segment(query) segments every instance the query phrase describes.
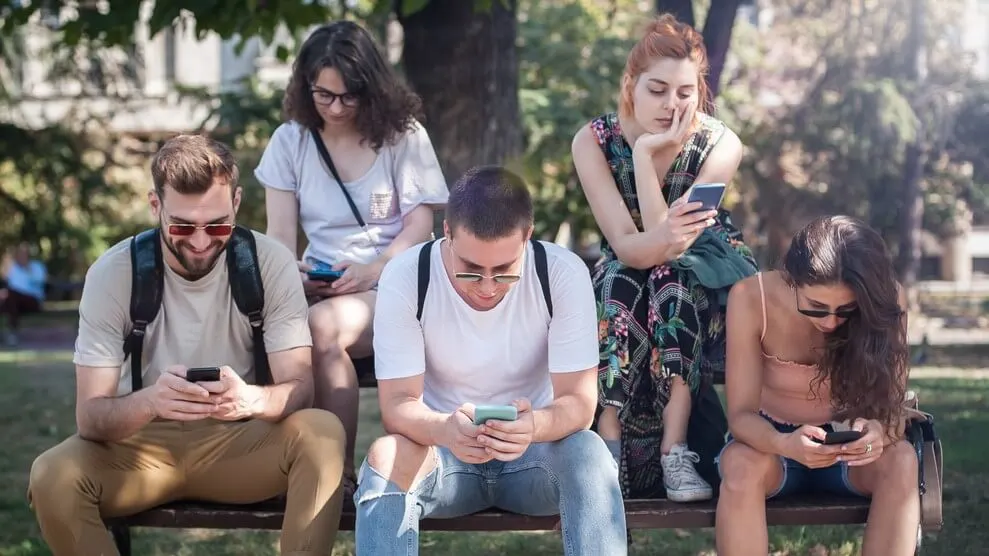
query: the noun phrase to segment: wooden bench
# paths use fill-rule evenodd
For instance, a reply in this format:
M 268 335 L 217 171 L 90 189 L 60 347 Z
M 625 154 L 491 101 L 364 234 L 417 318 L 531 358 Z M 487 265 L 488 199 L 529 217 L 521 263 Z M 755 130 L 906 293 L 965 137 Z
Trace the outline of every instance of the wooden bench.
M 122 556 L 131 556 L 130 527 L 280 530 L 284 515 L 284 500 L 280 498 L 250 505 L 231 505 L 186 501 L 171 503 L 131 516 L 106 520 L 106 524 L 113 536 Z M 864 524 L 868 514 L 869 501 L 860 499 L 815 496 L 767 502 L 767 521 L 771 526 L 792 525 Z M 635 499 L 624 502 L 628 529 L 657 529 L 714 527 L 716 500 L 694 503 L 674 503 L 664 499 Z M 524 516 L 498 510 L 491 510 L 453 519 L 425 519 L 420 523 L 423 531 L 547 531 L 559 529 L 559 516 L 545 517 Z M 355 360 L 361 388 L 376 388 L 373 371 L 373 359 Z M 355 509 L 352 501 L 346 500 L 339 530 L 353 530 L 355 522 Z

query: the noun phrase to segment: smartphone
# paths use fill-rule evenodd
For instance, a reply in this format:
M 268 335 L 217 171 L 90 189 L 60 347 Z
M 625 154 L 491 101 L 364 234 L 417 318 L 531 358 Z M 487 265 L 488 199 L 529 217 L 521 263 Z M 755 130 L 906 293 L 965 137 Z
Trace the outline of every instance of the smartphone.
M 861 431 L 848 430 L 844 431 L 836 431 L 828 432 L 823 443 L 825 445 L 843 444 L 856 441 L 862 437 L 864 433 Z
M 191 368 L 186 371 L 186 380 L 190 382 L 211 382 L 220 380 L 220 367 L 197 367 L 195 368 Z
M 309 279 L 315 281 L 321 281 L 331 283 L 340 278 L 343 274 L 343 270 L 318 269 L 314 269 L 306 273 Z
M 704 203 L 702 207 L 694 212 L 715 210 L 719 208 L 727 186 L 723 183 L 710 183 L 708 184 L 697 184 L 691 187 L 687 203 L 700 202 Z
M 480 425 L 489 420 L 514 421 L 517 419 L 517 408 L 512 405 L 481 405 L 475 407 L 474 424 Z

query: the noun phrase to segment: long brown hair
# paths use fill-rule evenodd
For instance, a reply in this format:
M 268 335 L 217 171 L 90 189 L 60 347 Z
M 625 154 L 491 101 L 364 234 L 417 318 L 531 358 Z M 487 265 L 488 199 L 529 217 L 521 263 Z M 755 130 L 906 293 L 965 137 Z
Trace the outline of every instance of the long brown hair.
M 853 290 L 859 310 L 827 337 L 824 351 L 818 363 L 819 373 L 812 384 L 812 389 L 818 389 L 824 380 L 829 380 L 834 408 L 842 418 L 859 417 L 878 420 L 888 426 L 895 425 L 899 420 L 905 393 L 905 381 L 909 363 L 909 350 L 904 323 L 905 313 L 899 302 L 899 288 L 893 264 L 882 237 L 865 223 L 849 216 L 832 216 L 815 219 L 794 237 L 783 261 L 783 277 L 793 287 L 842 284 Z

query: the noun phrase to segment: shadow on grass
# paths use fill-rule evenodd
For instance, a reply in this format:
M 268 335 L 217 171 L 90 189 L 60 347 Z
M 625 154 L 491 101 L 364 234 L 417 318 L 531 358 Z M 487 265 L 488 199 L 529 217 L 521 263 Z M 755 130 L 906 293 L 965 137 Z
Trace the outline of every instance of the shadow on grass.
M 35 456 L 74 432 L 74 380 L 69 352 L 54 352 L 39 354 L 4 352 L 0 354 L 0 422 L 3 426 L 5 447 L 0 458 L 0 556 L 36 556 L 48 554 L 25 498 L 29 468 Z M 989 472 L 989 445 L 981 441 L 989 427 L 989 380 L 951 378 L 914 380 L 910 386 L 918 391 L 923 409 L 935 415 L 945 448 L 945 531 L 924 539 L 923 555 L 955 556 L 980 553 L 989 541 Z M 134 554 L 191 556 L 200 555 L 277 555 L 277 534 L 270 532 L 136 529 L 134 533 Z M 562 554 L 560 533 L 423 533 L 421 542 L 422 554 L 488 556 L 508 554 Z M 852 555 L 860 552 L 862 526 L 815 526 L 811 527 L 777 527 L 770 530 L 773 555 Z M 713 529 L 695 530 L 635 531 L 630 554 L 714 555 Z M 357 451 L 359 461 L 374 438 L 382 433 L 375 390 L 361 391 L 362 408 Z M 334 554 L 338 556 L 353 554 L 353 535 L 340 533 Z

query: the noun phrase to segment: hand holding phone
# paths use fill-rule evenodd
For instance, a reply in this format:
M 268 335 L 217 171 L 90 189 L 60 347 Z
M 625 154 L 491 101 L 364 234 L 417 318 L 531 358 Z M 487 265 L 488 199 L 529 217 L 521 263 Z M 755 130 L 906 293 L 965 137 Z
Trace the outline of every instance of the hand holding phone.
M 482 406 L 475 409 L 475 422 L 481 423 L 478 427 L 477 442 L 484 447 L 485 451 L 495 459 L 505 462 L 512 461 L 522 456 L 533 441 L 535 433 L 535 424 L 531 404 L 528 399 L 522 398 L 515 401 L 512 405 L 490 406 Z M 480 409 L 480 416 L 476 411 Z
M 693 212 L 717 210 L 720 206 L 726 189 L 726 185 L 722 183 L 711 183 L 707 184 L 696 184 L 691 187 L 687 203 L 702 202 L 702 207 Z

